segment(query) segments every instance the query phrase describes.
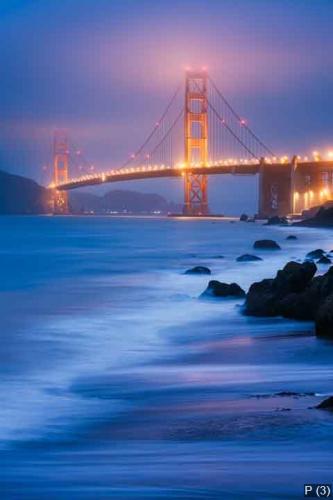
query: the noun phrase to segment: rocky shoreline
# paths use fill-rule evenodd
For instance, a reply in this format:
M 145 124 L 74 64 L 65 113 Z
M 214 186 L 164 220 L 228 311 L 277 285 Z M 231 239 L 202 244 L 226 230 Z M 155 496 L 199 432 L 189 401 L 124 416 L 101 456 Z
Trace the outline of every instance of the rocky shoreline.
M 268 317 L 281 317 L 304 321 L 313 321 L 315 326 L 315 332 L 317 336 L 333 339 L 333 265 L 324 274 L 316 275 L 318 268 L 314 261 L 320 264 L 330 264 L 332 251 L 326 252 L 321 249 L 315 249 L 307 254 L 304 262 L 289 261 L 283 268 L 279 270 L 274 278 L 267 278 L 257 282 L 253 282 L 246 293 L 237 283 L 225 283 L 215 280 L 209 281 L 207 288 L 201 293 L 201 298 L 217 297 L 224 298 L 238 298 L 245 297 L 245 301 L 242 307 L 242 313 L 249 316 Z M 281 246 L 272 240 L 259 240 L 254 243 L 253 248 L 273 251 L 280 250 Z M 204 266 L 197 266 L 186 271 L 185 274 L 211 274 L 211 270 Z M 236 258 L 238 262 L 261 260 L 259 256 L 246 254 Z

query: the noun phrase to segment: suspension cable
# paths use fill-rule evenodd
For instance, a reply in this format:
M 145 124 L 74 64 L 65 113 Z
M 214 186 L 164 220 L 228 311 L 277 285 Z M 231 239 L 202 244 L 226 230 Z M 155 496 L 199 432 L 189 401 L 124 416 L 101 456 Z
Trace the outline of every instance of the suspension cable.
M 235 110 L 229 102 L 220 91 L 210 76 L 209 75 L 209 80 L 215 90 L 224 103 L 234 116 L 251 135 L 264 149 L 267 152 L 272 156 L 275 156 L 268 146 L 265 145 L 246 123 L 242 123 L 242 119 Z
M 182 85 L 180 84 L 179 84 L 176 89 L 164 111 L 160 118 L 156 123 L 154 127 L 143 143 L 137 150 L 134 154 L 134 158 L 132 157 L 125 161 L 120 168 L 124 168 L 125 167 L 136 157 L 140 154 L 159 128 L 175 100 L 180 90 Z

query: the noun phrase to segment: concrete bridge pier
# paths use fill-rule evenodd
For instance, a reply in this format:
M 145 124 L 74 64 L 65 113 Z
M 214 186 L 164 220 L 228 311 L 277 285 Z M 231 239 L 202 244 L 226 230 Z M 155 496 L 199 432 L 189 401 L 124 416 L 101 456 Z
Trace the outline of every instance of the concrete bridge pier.
M 296 167 L 296 156 L 291 163 L 271 164 L 267 163 L 264 158 L 261 158 L 259 172 L 259 209 L 258 211 L 259 217 L 266 218 L 274 216 L 285 216 L 293 212 L 292 202 L 293 204 L 294 175 Z

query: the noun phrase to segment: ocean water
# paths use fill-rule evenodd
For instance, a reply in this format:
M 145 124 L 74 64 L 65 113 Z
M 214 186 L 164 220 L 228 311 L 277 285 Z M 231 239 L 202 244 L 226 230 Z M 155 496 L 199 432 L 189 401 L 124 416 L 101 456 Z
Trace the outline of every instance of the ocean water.
M 302 260 L 307 252 L 315 248 L 333 249 L 333 233 L 319 229 L 268 227 L 219 219 L 193 220 L 181 219 L 91 217 L 0 217 L 0 315 L 1 319 L 0 372 L 1 409 L 0 416 L 0 498 L 83 499 L 197 499 L 302 498 L 304 483 L 332 483 L 333 450 L 333 413 L 312 408 L 333 391 L 333 342 L 316 338 L 311 323 L 290 321 L 279 318 L 248 318 L 241 314 L 242 300 L 203 300 L 198 297 L 207 285 L 210 276 L 188 276 L 183 272 L 193 265 L 208 265 L 212 271 L 212 279 L 239 283 L 246 290 L 253 281 L 271 276 L 290 259 Z M 258 238 L 273 238 L 281 244 L 281 252 L 254 252 L 264 258 L 259 263 L 237 263 L 235 258 L 243 253 L 253 253 L 252 244 Z M 299 238 L 294 241 L 285 240 L 291 232 Z M 319 266 L 319 274 L 326 270 L 327 266 Z

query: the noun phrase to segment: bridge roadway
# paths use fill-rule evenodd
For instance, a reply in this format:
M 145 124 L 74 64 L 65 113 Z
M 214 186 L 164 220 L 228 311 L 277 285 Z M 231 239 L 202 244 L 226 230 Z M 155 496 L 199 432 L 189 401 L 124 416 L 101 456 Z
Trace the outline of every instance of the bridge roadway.
M 106 172 L 84 175 L 77 178 L 69 179 L 68 182 L 56 185 L 52 184 L 48 187 L 62 191 L 66 191 L 82 187 L 114 182 L 138 180 L 157 178 L 181 177 L 187 172 L 197 174 L 215 175 L 220 174 L 247 175 L 254 175 L 259 173 L 261 166 L 258 160 L 249 161 L 233 164 L 227 161 L 220 163 L 212 163 L 205 166 L 194 166 L 186 167 L 179 165 L 174 167 L 164 166 L 163 165 L 114 169 Z M 331 170 L 333 166 L 333 161 L 311 160 L 307 160 L 297 161 L 297 170 L 305 173 L 310 171 Z M 263 165 L 268 167 L 272 171 L 276 170 L 280 172 L 282 167 L 290 168 L 292 162 L 288 159 L 282 159 L 284 160 L 264 162 Z
M 214 175 L 219 174 L 248 175 L 254 175 L 259 173 L 260 165 L 259 160 L 247 163 L 231 164 L 226 163 L 220 164 L 213 164 L 202 167 L 196 166 L 191 167 L 177 166 L 173 167 L 161 166 L 154 166 L 116 169 L 96 174 L 85 175 L 78 178 L 69 179 L 67 183 L 56 185 L 51 185 L 50 188 L 55 188 L 60 191 L 66 191 L 82 187 L 114 182 L 138 180 L 156 178 L 181 177 L 187 172 L 198 174 Z

